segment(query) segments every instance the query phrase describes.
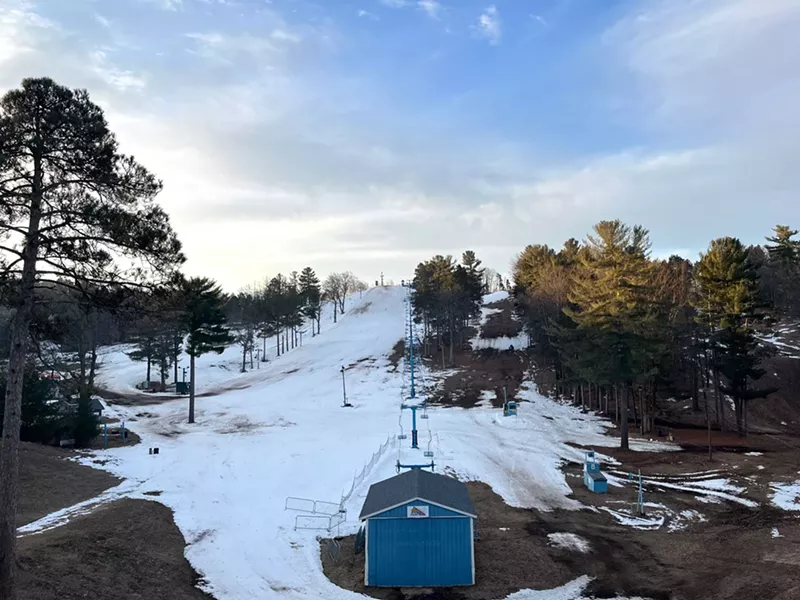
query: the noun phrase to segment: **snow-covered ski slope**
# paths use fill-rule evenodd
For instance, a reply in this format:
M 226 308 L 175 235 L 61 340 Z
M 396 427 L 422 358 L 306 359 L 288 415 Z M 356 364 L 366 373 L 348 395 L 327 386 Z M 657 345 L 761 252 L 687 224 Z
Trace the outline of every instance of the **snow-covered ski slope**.
M 284 510 L 287 496 L 339 502 L 342 492 L 349 489 L 355 475 L 390 435 L 397 435 L 404 369 L 392 370 L 387 356 L 404 334 L 404 288 L 371 288 L 338 324 L 262 368 L 252 386 L 197 400 L 197 424 L 186 425 L 187 401 L 183 398 L 158 405 L 131 408 L 113 407 L 143 439 L 141 445 L 98 452 L 90 460 L 126 479 L 126 495 L 160 501 L 174 510 L 176 522 L 187 539 L 187 558 L 202 575 L 205 589 L 220 599 L 266 598 L 347 600 L 362 597 L 334 586 L 322 572 L 316 531 L 294 530 L 296 512 Z M 581 452 L 565 444 L 569 441 L 595 446 L 611 446 L 615 440 L 602 434 L 605 426 L 600 420 L 544 398 L 531 389 L 523 389 L 518 417 L 503 418 L 500 409 L 441 408 L 429 410 L 429 420 L 420 420 L 420 450 L 408 450 L 409 440 L 394 441 L 346 502 L 348 519 L 340 528 L 341 534 L 357 530 L 356 520 L 369 484 L 395 474 L 395 460 L 425 462 L 422 452 L 430 446 L 435 453 L 436 471 L 451 470 L 466 478 L 486 481 L 512 505 L 545 509 L 557 507 L 578 508 L 559 468 L 563 460 L 581 460 Z M 580 598 L 585 579 L 558 590 L 515 594 L 513 598 L 561 599 Z M 127 359 L 120 357 L 106 362 L 106 377 L 122 381 Z M 353 408 L 343 408 L 340 367 L 347 366 L 347 393 Z M 410 415 L 407 410 L 403 415 L 405 433 L 410 430 Z M 149 447 L 160 447 L 159 456 L 148 455 Z M 211 366 L 198 371 L 199 382 Z
M 249 386 L 272 376 L 272 371 L 262 371 L 263 363 L 255 363 L 252 372 L 249 355 L 246 362 L 247 373 L 241 373 L 242 361 L 242 350 L 240 345 L 235 344 L 226 348 L 221 354 L 209 353 L 196 358 L 197 379 L 196 394 L 215 394 L 239 387 Z M 99 361 L 100 367 L 97 380 L 99 387 L 120 394 L 140 394 L 135 386 L 146 380 L 146 362 L 133 361 L 126 355 L 136 347 L 130 343 L 102 348 L 99 352 Z M 323 334 L 329 329 L 337 325 L 334 321 L 334 311 L 332 303 L 327 302 L 322 305 L 320 327 Z M 348 297 L 345 302 L 346 311 L 356 313 L 369 303 L 364 294 L 359 292 Z M 277 358 L 277 338 L 271 337 L 266 340 L 266 355 L 269 361 Z M 184 352 L 179 358 L 178 381 L 184 380 L 184 366 L 188 375 L 189 357 Z M 302 341 L 303 346 L 312 339 L 310 322 L 306 319 Z M 158 381 L 160 376 L 156 364 L 151 366 L 151 381 Z M 263 351 L 264 347 L 262 339 L 257 339 L 256 347 Z M 173 383 L 173 369 L 170 368 L 167 383 Z

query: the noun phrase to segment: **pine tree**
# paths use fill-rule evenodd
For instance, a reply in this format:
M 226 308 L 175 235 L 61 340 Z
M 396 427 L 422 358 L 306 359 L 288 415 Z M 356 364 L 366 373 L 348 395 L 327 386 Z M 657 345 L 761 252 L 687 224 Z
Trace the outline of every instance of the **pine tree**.
M 319 280 L 314 271 L 311 267 L 305 267 L 301 273 L 299 280 L 299 287 L 302 300 L 303 313 L 311 322 L 312 337 L 319 332 L 319 325 L 321 309 L 321 300 L 322 294 Z M 315 322 L 317 327 L 316 333 L 314 327 Z
M 765 238 L 773 244 L 767 245 L 768 259 L 759 272 L 764 274 L 763 283 L 774 306 L 779 312 L 791 317 L 800 317 L 800 240 L 793 239 L 798 232 L 785 225 L 778 225 L 774 228 L 775 236 Z
M 774 228 L 775 236 L 765 238 L 773 244 L 767 246 L 770 259 L 786 265 L 796 265 L 800 259 L 800 240 L 791 239 L 798 234 L 798 230 L 794 230 L 785 225 L 776 225 Z
M 647 231 L 639 226 L 631 228 L 617 220 L 601 222 L 594 227 L 595 235 L 587 238 L 587 251 L 581 258 L 581 265 L 569 298 L 571 306 L 563 310 L 591 342 L 594 349 L 592 356 L 595 372 L 587 376 L 597 380 L 607 373 L 612 382 L 621 386 L 621 448 L 628 449 L 628 400 L 633 384 L 651 375 L 653 364 L 652 352 L 653 338 L 653 308 L 649 298 L 648 284 L 653 271 L 649 258 L 649 243 Z
M 220 287 L 213 281 L 207 278 L 196 277 L 186 280 L 183 287 L 184 303 L 184 327 L 187 332 L 186 351 L 190 358 L 189 415 L 188 423 L 195 423 L 195 388 L 196 384 L 195 369 L 196 358 L 210 352 L 220 354 L 234 341 L 226 326 L 226 318 L 223 310 L 224 296 Z
M 26 366 L 24 377 L 20 438 L 22 441 L 46 444 L 51 442 L 59 429 L 60 421 L 57 405 L 48 402 L 56 397 L 56 386 L 52 380 L 41 377 L 34 366 L 30 364 Z M 0 386 L 5 386 L 7 378 L 4 371 L 0 376 Z M 3 411 L 2 404 L 0 404 L 0 431 L 2 430 L 3 418 Z
M 163 210 L 152 202 L 162 187 L 158 180 L 130 157 L 119 154 L 115 136 L 109 130 L 101 109 L 91 102 L 86 91 L 68 89 L 47 78 L 23 80 L 21 88 L 7 92 L 0 100 L 0 196 L 4 209 L 0 235 L 5 241 L 3 254 L 11 261 L 0 266 L 4 276 L 17 283 L 13 301 L 15 310 L 5 400 L 5 424 L 0 461 L 0 597 L 12 600 L 17 597 L 15 570 L 17 493 L 20 425 L 24 367 L 37 281 L 62 278 L 67 282 L 91 281 L 97 284 L 143 282 L 149 277 L 154 281 L 170 275 L 183 259 L 178 241 Z
M 760 359 L 753 326 L 764 317 L 759 311 L 758 281 L 756 270 L 748 258 L 748 252 L 738 239 L 726 237 L 712 241 L 708 251 L 698 263 L 695 275 L 698 289 L 695 305 L 700 314 L 700 322 L 707 326 L 714 359 L 713 368 L 725 377 L 728 386 L 716 386 L 733 397 L 739 434 L 745 435 L 746 431 L 747 401 L 764 396 L 774 390 L 750 388 L 750 382 L 759 380 L 765 372 L 758 367 Z M 724 422 L 722 398 L 718 398 L 719 421 Z

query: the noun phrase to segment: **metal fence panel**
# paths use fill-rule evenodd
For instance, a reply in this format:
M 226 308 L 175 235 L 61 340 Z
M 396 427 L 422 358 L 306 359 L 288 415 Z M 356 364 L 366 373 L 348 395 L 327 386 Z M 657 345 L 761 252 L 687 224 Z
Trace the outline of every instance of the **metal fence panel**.
M 293 510 L 305 512 L 315 512 L 314 507 L 315 501 L 311 499 L 292 497 L 287 497 L 285 504 L 285 510 Z

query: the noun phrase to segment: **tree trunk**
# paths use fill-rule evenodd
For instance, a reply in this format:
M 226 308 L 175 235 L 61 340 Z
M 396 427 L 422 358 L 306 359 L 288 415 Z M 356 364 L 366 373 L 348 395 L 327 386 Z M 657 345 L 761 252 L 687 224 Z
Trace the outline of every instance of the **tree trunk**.
M 338 307 L 337 302 L 334 298 L 333 302 L 334 310 L 334 314 L 333 318 L 335 325 L 337 322 L 337 313 Z
M 178 380 L 178 372 L 179 356 L 180 352 L 179 351 L 178 337 L 176 334 L 173 343 L 173 350 L 174 382 L 177 384 Z M 177 385 L 176 386 L 176 393 L 177 391 Z
M 7 371 L 2 439 L 2 447 L 0 451 L 0 597 L 4 600 L 17 600 L 16 563 L 16 518 L 18 499 L 19 457 L 23 379 L 28 346 L 29 329 L 33 310 L 42 198 L 42 173 L 40 157 L 34 157 L 34 174 L 31 198 L 29 226 L 23 253 L 23 267 L 19 290 L 20 298 L 11 328 L 11 340 Z
M 745 435 L 744 426 L 744 411 L 743 400 L 740 398 L 734 398 L 734 404 L 736 416 L 737 427 L 737 431 L 738 435 L 743 436 Z
M 714 366 L 713 369 L 713 380 L 716 403 L 717 420 L 717 424 L 721 432 L 725 431 L 724 399 L 722 397 L 719 372 Z
M 621 435 L 620 448 L 625 450 L 629 449 L 628 413 L 629 395 L 629 384 L 626 382 L 623 386 L 622 390 L 621 411 Z
M 150 351 L 148 351 L 147 360 L 147 377 L 146 375 L 148 389 L 150 384 L 151 378 L 151 360 Z
M 247 345 L 245 342 L 242 346 L 242 364 L 241 371 L 242 373 L 246 373 L 246 365 L 247 349 Z
M 267 360 L 267 337 L 268 336 L 264 335 L 263 340 L 263 346 L 262 359 L 261 357 L 262 362 L 266 362 Z
M 692 410 L 695 412 L 699 412 L 700 408 L 699 404 L 698 383 L 698 371 L 696 362 L 693 360 L 691 363 L 691 371 L 690 380 L 692 400 Z
M 94 385 L 97 362 L 97 337 L 93 331 L 91 336 L 90 353 L 89 373 L 88 378 L 88 387 L 90 397 L 94 392 Z
M 743 417 L 744 436 L 748 436 L 748 407 L 746 398 L 741 400 L 742 405 L 742 409 Z
M 709 461 L 713 461 L 712 442 L 712 435 L 711 420 L 709 403 L 707 391 L 707 387 L 703 387 L 703 394 L 707 426 L 708 440 L 708 455 Z
M 191 424 L 195 422 L 195 356 L 190 354 L 190 371 L 189 394 L 189 418 L 188 422 Z
M 454 363 L 454 347 L 453 349 L 454 341 L 454 319 L 451 313 L 449 320 L 449 361 L 451 368 Z

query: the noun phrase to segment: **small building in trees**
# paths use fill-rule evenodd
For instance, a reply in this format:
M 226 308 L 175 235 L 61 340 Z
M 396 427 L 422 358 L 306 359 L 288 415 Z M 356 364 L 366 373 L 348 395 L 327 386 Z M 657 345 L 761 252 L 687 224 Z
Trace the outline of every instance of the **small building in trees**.
M 474 530 L 475 510 L 465 484 L 453 478 L 415 468 L 371 486 L 360 515 L 365 531 L 365 582 L 367 586 L 390 587 L 440 587 L 475 585 Z

